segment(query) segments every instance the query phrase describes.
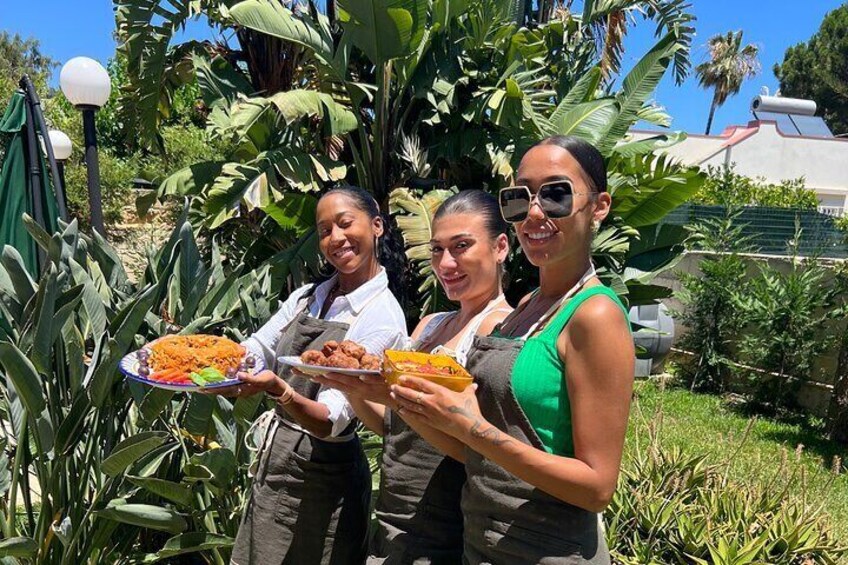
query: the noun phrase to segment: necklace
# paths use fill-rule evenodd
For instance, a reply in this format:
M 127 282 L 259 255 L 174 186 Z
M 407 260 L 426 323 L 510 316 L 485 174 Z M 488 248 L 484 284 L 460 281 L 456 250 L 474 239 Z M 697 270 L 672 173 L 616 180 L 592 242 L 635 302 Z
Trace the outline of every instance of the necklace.
M 567 301 L 585 285 L 590 279 L 596 275 L 594 265 L 590 263 L 590 267 L 571 289 L 570 289 L 561 297 L 553 302 L 544 314 L 536 320 L 528 330 L 521 338 L 526 339 L 532 335 L 537 329 L 545 324 L 563 305 Z M 512 332 L 520 326 L 514 322 L 519 319 L 522 320 L 528 310 L 530 310 L 530 302 L 540 295 L 540 289 L 537 289 L 532 297 L 525 303 L 523 307 L 518 313 L 510 322 L 512 326 Z M 534 319 L 535 317 L 535 310 L 540 310 L 539 306 L 534 304 Z

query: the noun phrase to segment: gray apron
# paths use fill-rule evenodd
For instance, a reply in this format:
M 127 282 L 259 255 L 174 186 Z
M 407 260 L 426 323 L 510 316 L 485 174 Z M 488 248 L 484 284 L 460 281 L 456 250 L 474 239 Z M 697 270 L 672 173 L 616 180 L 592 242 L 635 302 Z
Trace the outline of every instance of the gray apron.
M 387 410 L 380 492 L 376 507 L 377 529 L 371 541 L 368 565 L 396 565 L 405 564 L 428 565 L 456 565 L 461 563 L 463 519 L 459 501 L 465 479 L 464 465 L 444 455 L 424 440 L 391 410 Z
M 293 421 L 281 407 L 276 407 L 276 424 L 260 456 L 258 468 L 232 553 L 232 562 L 239 565 L 319 565 L 355 565 L 365 560 L 371 481 L 369 468 L 355 429 L 355 421 L 343 432 L 354 436 L 347 442 L 326 442 L 291 426 Z M 343 339 L 349 328 L 349 324 L 318 319 L 308 316 L 310 296 L 299 315 L 283 329 L 276 352 L 277 356 L 298 355 L 309 349 L 321 347 L 325 341 Z M 292 374 L 290 366 L 277 365 L 274 371 L 303 396 L 315 400 L 321 385 Z
M 467 481 L 462 494 L 462 508 L 465 519 L 464 548 L 463 561 L 467 564 L 517 565 L 528 564 L 563 565 L 609 565 L 610 557 L 597 514 L 566 503 L 530 485 L 474 451 L 466 448 L 466 464 Z M 468 356 L 467 368 L 478 384 L 477 396 L 482 414 L 489 423 L 513 437 L 540 450 L 545 448 L 513 394 L 511 383 L 512 368 L 524 342 L 506 338 L 477 336 Z

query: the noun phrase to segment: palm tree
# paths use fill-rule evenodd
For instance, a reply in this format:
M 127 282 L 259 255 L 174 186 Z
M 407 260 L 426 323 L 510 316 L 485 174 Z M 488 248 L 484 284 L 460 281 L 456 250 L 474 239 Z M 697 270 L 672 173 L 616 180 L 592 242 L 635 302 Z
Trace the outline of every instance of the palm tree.
M 725 103 L 730 96 L 738 93 L 744 80 L 754 76 L 759 72 L 760 66 L 758 59 L 759 48 L 753 44 L 742 45 L 743 30 L 728 32 L 724 35 L 716 35 L 710 38 L 708 45 L 710 60 L 699 65 L 695 69 L 701 86 L 705 88 L 712 88 L 714 92 L 706 128 L 705 134 L 709 134 L 716 109 Z

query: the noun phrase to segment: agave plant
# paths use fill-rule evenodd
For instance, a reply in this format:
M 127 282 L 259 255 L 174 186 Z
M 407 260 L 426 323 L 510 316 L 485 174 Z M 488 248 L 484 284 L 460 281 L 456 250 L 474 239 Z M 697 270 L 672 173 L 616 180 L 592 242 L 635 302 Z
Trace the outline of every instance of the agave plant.
M 616 562 L 624 564 L 659 563 L 734 564 L 782 563 L 791 564 L 840 562 L 847 550 L 833 535 L 827 515 L 805 503 L 803 488 L 798 493 L 798 469 L 779 465 L 766 490 L 755 489 L 728 479 L 729 460 L 708 463 L 706 456 L 663 447 L 659 427 L 649 429 L 650 445 L 646 450 L 635 452 L 625 459 L 618 488 L 605 514 L 607 539 Z M 662 422 L 660 414 L 653 421 Z
M 28 219 L 30 232 L 46 253 L 47 261 L 37 282 L 28 275 L 16 250 L 6 246 L 0 259 L 0 477 L 0 556 L 46 563 L 91 562 L 150 562 L 201 550 L 208 562 L 225 563 L 239 522 L 240 511 L 249 483 L 246 468 L 252 458 L 243 441 L 259 407 L 260 397 L 235 401 L 200 395 L 185 396 L 124 381 L 117 369 L 121 357 L 145 342 L 168 333 L 222 333 L 239 340 L 268 318 L 298 271 L 297 247 L 282 253 L 258 270 L 244 273 L 239 265 L 229 268 L 214 246 L 211 261 L 202 260 L 192 228 L 183 215 L 166 246 L 150 253 L 142 281 L 132 284 L 114 250 L 96 234 L 91 238 L 80 233 L 74 221 L 52 237 Z

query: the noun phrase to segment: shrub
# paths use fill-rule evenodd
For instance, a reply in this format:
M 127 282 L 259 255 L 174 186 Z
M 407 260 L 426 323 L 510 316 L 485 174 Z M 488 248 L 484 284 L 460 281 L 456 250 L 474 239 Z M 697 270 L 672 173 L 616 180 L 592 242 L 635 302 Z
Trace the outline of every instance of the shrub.
M 734 298 L 734 292 L 745 288 L 747 265 L 738 252 L 749 250 L 748 240 L 742 236 L 743 227 L 736 224 L 740 212 L 728 211 L 726 218 L 706 220 L 690 228 L 690 249 L 711 251 L 699 264 L 700 274 L 678 273 L 683 289 L 676 295 L 684 306 L 684 310 L 675 314 L 688 329 L 679 342 L 682 348 L 695 354 L 690 358 L 685 358 L 680 365 L 681 377 L 694 389 L 721 391 L 728 385 L 730 374 L 729 359 L 733 342 L 745 322 L 738 314 Z
M 719 205 L 731 207 L 748 206 L 759 206 L 817 210 L 818 201 L 814 192 L 806 188 L 804 178 L 784 180 L 776 184 L 767 182 L 763 177 L 753 179 L 735 172 L 735 163 L 719 167 L 709 166 L 707 170 L 708 178 L 693 201 L 700 204 Z
M 99 154 L 100 184 L 104 222 L 108 225 L 118 223 L 122 217 L 122 209 L 131 202 L 132 182 L 138 176 L 139 162 L 137 158 L 124 159 L 114 156 L 110 151 L 100 150 Z M 66 197 L 69 214 L 78 219 L 81 225 L 87 227 L 90 221 L 89 202 L 86 165 L 82 160 L 72 159 L 65 164 L 65 179 Z
M 814 258 L 799 259 L 797 245 L 802 231 L 798 230 L 791 244 L 791 264 L 786 272 L 766 263 L 759 266 L 759 273 L 744 290 L 734 289 L 735 302 L 741 316 L 750 325 L 739 343 L 740 358 L 743 362 L 773 374 L 772 378 L 760 372 L 748 371 L 748 381 L 754 385 L 755 399 L 773 406 L 793 404 L 790 394 L 798 380 L 812 378 L 816 359 L 832 347 L 835 338 L 827 333 L 833 320 L 845 314 L 845 307 L 840 303 L 838 285 L 832 285 L 832 271 Z

